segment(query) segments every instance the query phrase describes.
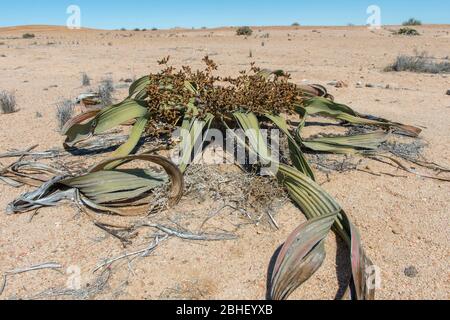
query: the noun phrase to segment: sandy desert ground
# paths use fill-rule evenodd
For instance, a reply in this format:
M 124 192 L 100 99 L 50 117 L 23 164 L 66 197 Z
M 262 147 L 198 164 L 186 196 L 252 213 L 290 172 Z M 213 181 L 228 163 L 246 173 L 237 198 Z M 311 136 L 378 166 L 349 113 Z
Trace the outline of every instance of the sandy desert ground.
M 364 27 L 295 27 L 254 28 L 253 37 L 237 37 L 234 29 L 194 30 L 167 30 L 142 32 L 87 30 L 74 31 L 55 27 L 0 28 L 0 90 L 15 91 L 19 112 L 12 114 L 0 114 L 0 153 L 39 144 L 38 151 L 61 146 L 64 138 L 59 135 L 55 115 L 56 102 L 66 98 L 73 99 L 87 89 L 81 86 L 81 75 L 84 71 L 91 77 L 94 87 L 104 78 L 110 77 L 123 87 L 114 94 L 117 99 L 124 98 L 126 91 L 120 79 L 133 78 L 160 70 L 156 60 L 168 55 L 175 66 L 188 64 L 195 68 L 202 66 L 201 59 L 207 54 L 218 63 L 222 74 L 235 75 L 254 61 L 261 67 L 288 70 L 296 83 L 308 82 L 326 85 L 332 80 L 343 80 L 349 87 L 337 88 L 327 86 L 338 101 L 350 105 L 358 111 L 425 128 L 421 137 L 426 146 L 423 153 L 428 160 L 450 167 L 450 96 L 445 94 L 450 88 L 450 76 L 412 73 L 387 73 L 382 70 L 399 55 L 425 51 L 438 59 L 450 56 L 450 26 L 418 26 L 422 35 L 417 37 L 394 36 L 395 26 L 372 31 Z M 3 214 L 7 204 L 31 187 L 15 189 L 0 183 L 0 273 L 51 261 L 59 263 L 64 267 L 59 271 L 45 270 L 10 276 L 1 299 L 32 298 L 52 288 L 65 288 L 75 269 L 80 268 L 81 284 L 84 290 L 79 298 L 104 299 L 156 299 L 160 298 L 215 299 L 265 299 L 267 267 L 273 254 L 295 227 L 305 220 L 301 212 L 288 203 L 276 215 L 279 231 L 265 224 L 245 226 L 238 231 L 239 239 L 235 241 L 197 243 L 175 239 L 164 242 L 148 257 L 115 264 L 106 287 L 96 295 L 99 274 L 91 272 L 101 261 L 147 247 L 146 234 L 141 234 L 132 245 L 124 248 L 119 241 L 93 225 L 88 218 L 69 205 L 41 210 L 30 222 L 30 214 L 10 216 Z M 449 202 L 450 184 L 418 177 L 372 161 L 365 160 L 372 170 L 406 177 L 377 176 L 359 171 L 343 173 L 319 174 L 319 181 L 344 207 L 359 229 L 368 254 L 382 272 L 382 284 L 377 293 L 377 299 L 450 299 L 449 247 L 450 206 Z M 332 236 L 327 243 L 328 256 L 325 264 L 316 275 L 294 294 L 294 299 L 334 299 L 348 276 L 346 265 L 346 249 Z M 216 204 L 208 200 L 196 202 L 185 199 L 171 213 L 206 216 Z M 35 33 L 35 39 L 21 39 L 24 32 Z M 54 295 L 49 298 L 72 298 Z

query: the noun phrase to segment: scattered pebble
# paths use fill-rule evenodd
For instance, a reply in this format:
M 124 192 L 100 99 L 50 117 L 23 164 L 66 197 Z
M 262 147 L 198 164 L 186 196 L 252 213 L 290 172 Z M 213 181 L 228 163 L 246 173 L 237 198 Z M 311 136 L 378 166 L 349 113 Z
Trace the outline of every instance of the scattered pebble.
M 447 90 L 446 95 L 450 95 L 450 90 Z
M 411 267 L 407 267 L 404 271 L 404 273 L 407 277 L 412 278 L 416 278 L 419 273 L 415 266 L 409 266 Z
M 133 82 L 133 79 L 129 78 L 125 79 L 121 79 L 120 82 L 131 83 Z
M 330 82 L 329 81 L 328 85 L 333 86 L 337 88 L 349 87 L 347 86 L 349 85 L 345 82 L 340 80 L 339 81 L 335 80 Z

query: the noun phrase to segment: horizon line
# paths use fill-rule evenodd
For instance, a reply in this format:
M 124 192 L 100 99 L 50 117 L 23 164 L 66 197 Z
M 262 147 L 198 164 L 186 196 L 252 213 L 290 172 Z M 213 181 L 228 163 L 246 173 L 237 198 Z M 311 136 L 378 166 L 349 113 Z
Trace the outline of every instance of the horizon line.
M 156 30 L 154 31 L 175 30 L 208 30 L 245 27 L 247 26 L 253 28 L 297 28 L 320 27 L 367 27 L 367 24 L 354 24 L 348 23 L 350 24 L 322 25 L 275 25 L 229 25 L 225 26 L 203 27 L 188 27 L 176 26 L 168 28 L 147 27 L 139 28 L 99 28 L 86 26 L 79 29 L 71 29 L 64 25 L 42 24 L 9 25 L 1 26 L 0 25 L 0 29 L 15 28 L 47 27 L 60 28 L 66 28 L 73 31 L 91 30 L 108 31 L 141 31 L 145 30 L 149 31 Z M 413 27 L 434 26 L 450 26 L 450 23 L 424 23 L 421 25 L 415 26 Z M 381 25 L 381 27 L 392 27 L 403 26 L 403 24 L 388 24 L 384 25 Z

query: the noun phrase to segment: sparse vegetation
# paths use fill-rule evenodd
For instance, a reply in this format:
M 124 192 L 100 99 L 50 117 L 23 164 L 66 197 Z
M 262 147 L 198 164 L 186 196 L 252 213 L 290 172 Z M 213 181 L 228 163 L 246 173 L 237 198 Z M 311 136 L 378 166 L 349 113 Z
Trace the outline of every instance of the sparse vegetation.
M 297 27 L 301 25 L 299 24 L 301 23 L 295 22 L 291 25 Z
M 89 76 L 85 73 L 83 73 L 82 76 L 82 85 L 85 86 L 90 86 L 91 84 L 91 80 Z
M 57 104 L 56 116 L 59 130 L 61 130 L 64 126 L 74 115 L 75 108 L 75 104 L 70 100 L 66 99 L 58 103 Z
M 450 62 L 446 61 L 437 61 L 433 58 L 428 56 L 425 52 L 414 56 L 401 55 L 397 57 L 394 63 L 385 68 L 385 71 L 396 71 L 398 72 L 403 71 L 407 71 L 419 73 L 428 73 L 435 74 L 446 73 L 450 73 Z
M 422 25 L 422 22 L 419 20 L 414 18 L 410 18 L 410 19 L 404 22 L 403 25 L 404 26 L 418 26 Z
M 25 39 L 31 39 L 35 38 L 35 35 L 30 33 L 26 33 L 22 35 L 22 38 Z
M 240 27 L 236 30 L 236 34 L 239 36 L 251 36 L 253 34 L 253 30 L 249 27 L 247 26 L 243 26 L 245 27 Z
M 6 114 L 10 114 L 16 112 L 17 112 L 16 102 L 15 95 L 12 93 L 4 91 L 0 91 L 0 108 L 2 113 Z
M 402 28 L 395 32 L 395 34 L 399 35 L 412 36 L 419 36 L 420 34 L 417 30 L 412 28 L 406 27 L 404 28 Z

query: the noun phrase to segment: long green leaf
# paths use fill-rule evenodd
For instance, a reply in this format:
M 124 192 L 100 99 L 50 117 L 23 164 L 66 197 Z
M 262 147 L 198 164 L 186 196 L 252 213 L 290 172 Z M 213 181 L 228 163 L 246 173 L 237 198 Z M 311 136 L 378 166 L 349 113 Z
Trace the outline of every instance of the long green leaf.
M 300 208 L 309 219 L 313 219 L 333 215 L 335 219 L 333 227 L 347 244 L 351 250 L 352 278 L 352 286 L 356 291 L 352 298 L 361 300 L 374 298 L 374 289 L 367 286 L 369 275 L 367 270 L 372 264 L 362 248 L 361 242 L 359 234 L 354 226 L 349 220 L 346 214 L 335 200 L 316 183 L 299 171 L 286 165 L 280 165 L 279 175 L 278 177 L 280 181 L 287 189 L 292 199 Z
M 203 121 L 196 118 L 191 118 L 190 116 L 186 116 L 182 123 L 181 132 L 181 142 L 179 146 L 181 153 L 181 158 L 179 164 L 179 169 L 184 173 L 189 165 L 191 161 L 198 154 L 193 154 L 193 150 L 200 152 L 206 135 L 214 119 L 214 115 L 208 114 Z
M 253 151 L 257 153 L 262 161 L 266 163 L 269 163 L 274 161 L 269 151 L 266 141 L 261 132 L 258 119 L 254 113 L 249 113 L 237 112 L 233 114 L 240 126 L 244 131 L 246 136 Z
M 135 95 L 140 95 L 140 97 L 136 97 L 136 99 L 144 99 L 144 93 L 142 92 L 146 92 L 147 87 L 150 83 L 150 78 L 149 76 L 145 76 L 137 80 L 130 86 L 129 91 L 129 98 L 131 98 Z
M 119 157 L 124 157 L 129 155 L 135 148 L 139 142 L 141 137 L 144 132 L 149 119 L 149 113 L 146 116 L 137 120 L 130 133 L 129 139 L 110 156 L 114 158 Z M 112 163 L 106 167 L 107 170 L 115 168 L 122 162 L 115 162 L 117 163 Z
M 411 126 L 389 121 L 381 118 L 377 118 L 359 114 L 349 107 L 345 105 L 336 103 L 328 99 L 320 97 L 316 97 L 304 101 L 302 105 L 297 106 L 297 113 L 304 113 L 298 109 L 304 109 L 308 115 L 319 115 L 333 118 L 345 121 L 353 124 L 364 125 L 369 125 L 387 128 L 394 128 L 412 136 L 416 137 L 420 134 L 422 130 L 416 127 Z
M 299 287 L 313 275 L 321 266 L 326 256 L 324 245 L 325 240 L 331 229 L 336 218 L 335 215 L 327 215 L 312 219 L 295 229 L 288 238 L 280 251 L 275 264 L 272 276 L 271 287 L 271 298 L 275 300 L 285 300 Z
M 279 116 L 268 114 L 265 115 L 269 119 L 288 137 L 290 154 L 291 159 L 295 167 L 300 171 L 308 176 L 315 181 L 315 176 L 302 151 L 300 147 L 295 139 L 290 132 L 287 125 L 286 120 L 281 116 Z
M 338 137 L 330 137 L 318 138 L 306 141 L 302 141 L 302 144 L 309 149 L 320 152 L 326 152 L 342 154 L 354 154 L 362 152 L 360 151 L 374 150 L 378 149 L 381 144 L 386 141 L 389 136 L 388 133 L 380 131 L 381 132 L 377 132 L 366 134 Z
M 71 122 L 71 127 L 66 128 L 65 133 L 67 137 L 65 143 L 66 146 L 71 147 L 80 142 L 85 140 L 93 135 L 103 133 L 130 120 L 144 117 L 148 113 L 146 102 L 127 99 L 119 104 L 105 108 L 96 115 L 95 118 L 86 123 L 81 123 L 85 117 L 78 118 L 78 123 L 74 122 Z

